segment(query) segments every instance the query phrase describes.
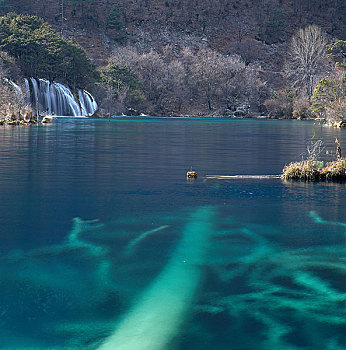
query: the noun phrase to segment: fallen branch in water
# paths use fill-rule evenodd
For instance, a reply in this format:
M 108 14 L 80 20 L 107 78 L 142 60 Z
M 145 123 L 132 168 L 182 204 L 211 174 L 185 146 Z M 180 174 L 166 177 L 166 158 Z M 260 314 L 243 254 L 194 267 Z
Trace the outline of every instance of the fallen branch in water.
M 212 179 L 219 180 L 239 179 L 280 179 L 280 175 L 207 175 L 204 177 L 208 180 Z

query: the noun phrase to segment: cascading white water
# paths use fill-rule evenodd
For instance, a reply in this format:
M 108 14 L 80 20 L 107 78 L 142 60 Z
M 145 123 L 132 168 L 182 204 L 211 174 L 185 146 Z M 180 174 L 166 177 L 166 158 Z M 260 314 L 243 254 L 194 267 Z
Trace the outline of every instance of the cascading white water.
M 36 80 L 37 79 L 31 78 L 30 80 L 32 84 L 33 88 L 33 95 L 31 96 L 31 100 L 32 100 L 34 104 L 36 109 L 38 109 L 39 99 L 38 100 L 39 90 L 38 84 Z M 29 92 L 30 94 L 30 89 Z
M 30 91 L 29 82 L 27 78 L 25 78 L 24 81 L 25 85 L 26 97 L 26 103 L 30 103 Z
M 97 110 L 97 103 L 90 93 L 84 90 L 78 90 L 78 98 L 76 98 L 68 87 L 58 82 L 52 82 L 42 79 L 29 78 L 31 80 L 25 79 L 26 92 L 28 101 L 37 109 L 39 113 L 44 113 L 48 115 L 67 116 L 90 116 Z
M 6 82 L 13 87 L 18 94 L 22 94 L 23 93 L 21 87 L 11 80 L 7 79 L 8 78 L 3 78 L 5 82 Z
M 81 108 L 78 103 L 75 99 L 70 89 L 63 85 L 59 83 L 53 82 L 50 87 L 49 97 L 56 100 L 57 115 L 65 115 L 82 116 Z
M 52 114 L 52 110 L 51 106 L 52 104 L 52 100 L 50 96 L 50 82 L 47 80 L 43 80 L 42 78 L 39 82 L 39 103 L 43 106 L 45 106 L 48 114 L 50 115 Z
M 4 77 L 3 79 L 7 84 L 13 88 L 17 95 L 21 96 L 22 102 L 24 103 L 25 101 L 25 97 L 24 99 L 22 88 L 14 82 L 11 80 Z
M 78 95 L 81 108 L 82 115 L 91 115 L 89 114 L 90 112 L 88 111 L 96 111 L 97 107 L 98 107 L 96 102 L 92 95 L 88 92 L 84 90 L 78 90 Z M 95 112 L 91 113 L 92 114 Z

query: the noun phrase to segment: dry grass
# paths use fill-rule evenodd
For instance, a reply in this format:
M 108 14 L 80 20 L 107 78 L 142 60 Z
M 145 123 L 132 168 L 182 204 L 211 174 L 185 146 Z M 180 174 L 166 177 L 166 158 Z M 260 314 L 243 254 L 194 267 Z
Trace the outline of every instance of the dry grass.
M 318 162 L 308 160 L 299 162 L 293 162 L 285 166 L 282 173 L 281 178 L 285 180 L 301 180 L 305 181 L 328 180 L 346 180 L 346 158 L 342 158 L 335 161 L 329 163 L 324 167 L 320 169 L 318 167 Z
M 339 159 L 331 162 L 326 165 L 321 171 L 321 176 L 326 179 L 329 180 L 342 180 L 346 179 L 346 158 L 341 158 Z
M 319 178 L 320 172 L 315 166 L 315 162 L 307 160 L 308 161 L 294 162 L 290 163 L 290 164 L 285 166 L 282 173 L 281 178 L 287 180 L 299 180 L 310 181 L 315 180 Z

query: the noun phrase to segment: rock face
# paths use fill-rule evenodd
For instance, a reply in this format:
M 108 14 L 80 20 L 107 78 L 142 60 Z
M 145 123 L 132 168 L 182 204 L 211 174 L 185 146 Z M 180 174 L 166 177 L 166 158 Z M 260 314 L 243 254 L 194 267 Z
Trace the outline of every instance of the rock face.
M 249 52 L 249 46 L 254 46 L 256 42 L 267 45 L 279 45 L 286 42 L 298 28 L 313 23 L 321 26 L 328 34 L 340 38 L 345 35 L 345 24 L 346 3 L 342 0 L 201 0 L 95 0 L 88 1 L 75 0 L 75 7 L 67 0 L 11 0 L 13 10 L 19 13 L 34 14 L 42 17 L 67 36 L 74 37 L 86 50 L 96 63 L 103 64 L 113 48 L 121 40 L 127 40 L 142 48 L 163 46 L 167 44 L 198 46 L 209 46 L 225 52 L 239 52 L 251 61 L 257 54 Z M 271 58 L 267 54 L 265 59 Z M 275 54 L 271 57 L 275 61 Z M 269 46 L 266 50 L 270 53 Z

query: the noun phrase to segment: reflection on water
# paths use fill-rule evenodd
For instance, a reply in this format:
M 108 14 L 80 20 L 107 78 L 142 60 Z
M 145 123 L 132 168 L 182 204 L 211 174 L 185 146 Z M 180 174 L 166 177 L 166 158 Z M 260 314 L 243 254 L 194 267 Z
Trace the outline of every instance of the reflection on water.
M 345 305 L 346 301 L 345 269 L 346 252 L 345 183 L 284 183 L 279 180 L 196 181 L 186 183 L 185 174 L 192 164 L 200 173 L 278 173 L 282 165 L 304 150 L 306 137 L 318 133 L 332 144 L 335 131 L 310 124 L 239 122 L 221 120 L 177 121 L 121 119 L 114 121 L 97 121 L 59 122 L 46 128 L 19 128 L 2 130 L 0 193 L 1 232 L 0 297 L 0 349 L 125 349 L 129 350 L 266 349 L 344 349 L 346 345 Z

